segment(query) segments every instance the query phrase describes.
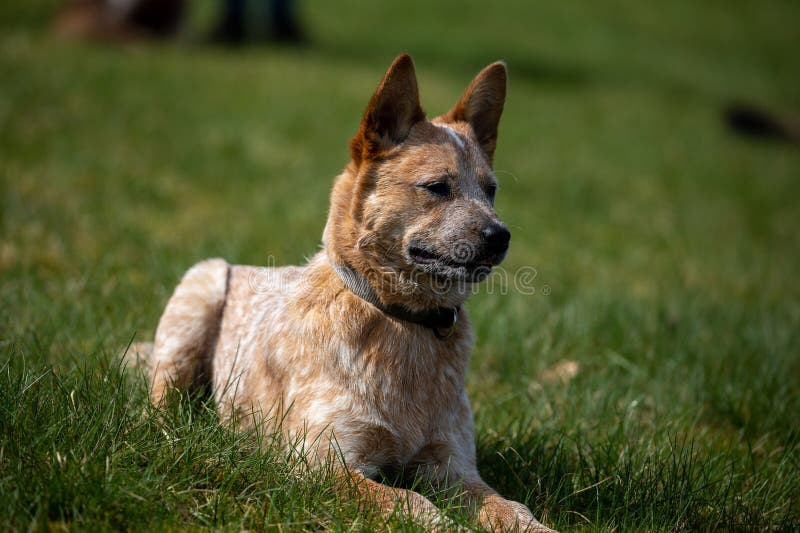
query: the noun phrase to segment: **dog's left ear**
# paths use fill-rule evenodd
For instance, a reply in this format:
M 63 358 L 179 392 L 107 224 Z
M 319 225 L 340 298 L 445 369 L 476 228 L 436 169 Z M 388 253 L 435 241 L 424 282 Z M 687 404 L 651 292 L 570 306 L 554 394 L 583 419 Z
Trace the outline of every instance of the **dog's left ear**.
M 498 61 L 486 67 L 472 80 L 459 101 L 443 118 L 447 122 L 463 121 L 471 125 L 477 140 L 491 165 L 496 145 L 498 125 L 503 109 L 506 95 L 507 77 L 507 71 L 505 63 Z

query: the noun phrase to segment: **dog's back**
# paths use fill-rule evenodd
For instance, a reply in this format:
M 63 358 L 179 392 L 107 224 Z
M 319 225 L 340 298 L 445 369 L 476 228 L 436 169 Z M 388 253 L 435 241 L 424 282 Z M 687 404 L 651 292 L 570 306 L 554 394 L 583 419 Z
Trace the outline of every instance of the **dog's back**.
M 220 331 L 214 346 L 213 371 L 212 378 L 215 397 L 222 415 L 227 418 L 235 411 L 242 413 L 257 412 L 260 418 L 269 419 L 283 404 L 284 366 L 296 358 L 294 354 L 283 346 L 299 333 L 293 321 L 287 319 L 288 308 L 295 297 L 303 291 L 299 286 L 304 267 L 292 267 L 267 268 L 236 265 L 230 268 L 225 306 L 220 318 Z

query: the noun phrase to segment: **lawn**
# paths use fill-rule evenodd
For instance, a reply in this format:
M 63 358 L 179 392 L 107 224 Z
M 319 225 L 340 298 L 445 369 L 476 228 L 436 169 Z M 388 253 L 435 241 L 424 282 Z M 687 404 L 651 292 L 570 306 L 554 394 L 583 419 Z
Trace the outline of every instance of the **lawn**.
M 157 416 L 146 406 L 146 384 L 121 366 L 116 354 L 131 341 L 151 338 L 161 310 L 183 271 L 199 259 L 219 255 L 239 264 L 298 263 L 314 253 L 320 242 L 331 181 L 348 160 L 347 142 L 372 91 L 396 52 L 407 51 L 415 58 L 424 108 L 433 116 L 449 108 L 478 69 L 497 58 L 507 60 L 511 83 L 494 166 L 501 185 L 496 207 L 514 234 L 505 270 L 528 269 L 532 291 L 485 289 L 467 304 L 478 336 L 467 382 L 475 413 L 479 466 L 486 480 L 508 497 L 524 502 L 547 524 L 567 531 L 800 530 L 800 151 L 796 146 L 740 137 L 726 129 L 720 114 L 728 102 L 743 98 L 782 113 L 800 115 L 800 4 L 792 1 L 550 2 L 305 2 L 300 5 L 312 42 L 301 49 L 262 45 L 227 51 L 196 43 L 214 4 L 197 1 L 188 34 L 175 44 L 125 47 L 58 42 L 46 31 L 55 0 L 4 0 L 0 13 L 0 530 L 179 530 L 406 529 L 417 527 L 398 516 L 386 525 L 374 511 L 342 502 L 342 489 L 325 470 L 310 472 L 274 445 L 270 437 L 219 426 L 210 401 L 185 398 Z M 433 495 L 460 524 L 468 521 L 445 495 Z

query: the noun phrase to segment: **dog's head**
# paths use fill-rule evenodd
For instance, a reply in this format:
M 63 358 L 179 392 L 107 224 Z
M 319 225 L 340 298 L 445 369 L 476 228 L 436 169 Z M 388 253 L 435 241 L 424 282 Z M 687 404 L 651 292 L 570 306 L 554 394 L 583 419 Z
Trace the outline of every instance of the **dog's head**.
M 505 99 L 507 74 L 504 63 L 494 63 L 482 70 L 469 85 L 461 98 L 450 111 L 429 121 L 421 108 L 413 62 L 407 54 L 395 59 L 368 104 L 357 132 L 350 143 L 352 161 L 336 181 L 331 200 L 331 209 L 323 240 L 333 262 L 346 263 L 367 278 L 386 304 L 400 301 L 413 308 L 434 304 L 457 305 L 465 293 L 465 285 L 483 280 L 505 256 L 511 235 L 494 211 L 493 204 L 498 186 L 492 168 L 498 125 Z M 418 301 L 408 302 L 409 295 Z

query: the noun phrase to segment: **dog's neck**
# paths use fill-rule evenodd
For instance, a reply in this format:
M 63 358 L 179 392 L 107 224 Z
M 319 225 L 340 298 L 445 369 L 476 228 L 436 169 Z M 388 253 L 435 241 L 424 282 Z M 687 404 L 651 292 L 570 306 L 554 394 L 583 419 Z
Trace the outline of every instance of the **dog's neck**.
M 396 319 L 423 326 L 432 330 L 438 338 L 447 338 L 453 334 L 459 317 L 460 307 L 436 307 L 429 310 L 418 312 L 409 311 L 404 305 L 384 305 L 368 281 L 357 273 L 353 268 L 346 264 L 333 264 L 332 267 L 338 276 L 351 292 L 383 313 Z

